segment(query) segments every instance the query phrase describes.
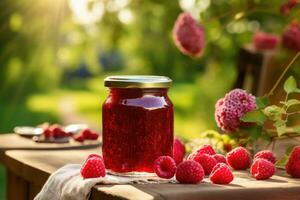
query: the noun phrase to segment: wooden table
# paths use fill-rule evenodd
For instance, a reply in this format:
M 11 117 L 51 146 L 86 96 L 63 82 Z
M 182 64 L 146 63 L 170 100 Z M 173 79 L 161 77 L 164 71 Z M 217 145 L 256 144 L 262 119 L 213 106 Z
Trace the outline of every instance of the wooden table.
M 170 199 L 181 200 L 218 200 L 223 199 L 254 200 L 300 200 L 300 179 L 293 179 L 288 177 L 283 170 L 278 170 L 276 175 L 271 179 L 263 181 L 257 181 L 250 177 L 248 172 L 243 171 L 235 172 L 235 179 L 231 185 L 218 185 L 210 184 L 208 178 L 202 183 L 195 185 L 169 184 L 147 184 L 141 185 L 137 184 L 125 185 L 96 185 L 92 190 L 91 199 L 111 200 L 112 199 L 141 199 L 145 200 L 149 199 L 162 200 Z M 0 153 L 0 161 L 7 169 L 7 195 L 8 199 L 21 200 L 26 199 L 32 199 L 38 193 L 50 174 L 63 165 L 70 163 L 82 163 L 89 154 L 94 153 L 100 153 L 100 148 L 93 149 L 71 150 L 10 150 Z

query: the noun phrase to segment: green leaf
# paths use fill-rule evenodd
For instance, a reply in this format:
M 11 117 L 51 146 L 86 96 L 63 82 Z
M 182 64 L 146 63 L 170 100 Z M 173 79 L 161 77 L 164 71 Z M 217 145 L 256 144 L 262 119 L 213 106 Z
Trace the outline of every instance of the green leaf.
M 281 120 L 280 121 L 276 121 L 274 124 L 275 127 L 278 135 L 279 137 L 285 134 L 286 132 L 286 125 L 285 121 Z
M 288 107 L 295 105 L 300 104 L 300 101 L 296 99 L 291 99 L 286 102 L 284 102 L 284 106 L 285 105 Z
M 288 155 L 284 155 L 282 158 L 277 161 L 275 165 L 277 166 L 275 167 L 281 168 L 285 168 L 285 166 L 288 160 L 289 156 Z
M 260 110 L 253 110 L 255 111 L 248 112 L 243 116 L 241 118 L 242 121 L 245 122 L 252 122 L 257 123 L 261 125 L 264 123 L 267 118 L 266 117 L 262 111 Z
M 261 136 L 262 132 L 262 126 L 253 126 L 248 129 L 251 139 L 256 140 Z
M 288 93 L 296 92 L 297 90 L 297 83 L 294 77 L 292 76 L 291 76 L 285 81 L 284 85 L 284 89 L 286 92 L 286 93 L 290 94 Z
M 265 108 L 267 106 L 269 101 L 268 97 L 256 97 L 256 103 L 259 109 Z
M 281 115 L 286 113 L 286 111 L 282 108 L 278 106 L 274 105 L 273 105 L 266 107 L 263 111 L 264 114 L 271 119 L 271 120 L 276 121 L 281 119 Z
M 300 93 L 300 89 L 298 87 L 295 92 L 298 93 Z
M 272 140 L 272 136 L 268 133 L 263 131 L 261 137 L 263 139 L 267 141 L 271 141 Z
M 300 125 L 293 127 L 293 129 L 295 132 L 300 134 Z

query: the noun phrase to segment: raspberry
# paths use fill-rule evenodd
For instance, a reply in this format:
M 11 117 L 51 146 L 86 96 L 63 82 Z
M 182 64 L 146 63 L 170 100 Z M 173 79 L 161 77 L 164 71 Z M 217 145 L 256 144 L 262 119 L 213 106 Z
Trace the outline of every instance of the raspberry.
M 211 155 L 207 154 L 198 154 L 192 159 L 195 161 L 199 163 L 203 167 L 205 174 L 205 175 L 209 175 L 214 167 L 217 163 L 217 162 Z
M 275 49 L 279 42 L 279 37 L 277 35 L 265 33 L 266 32 L 258 32 L 253 36 L 253 40 L 252 41 L 256 49 L 263 50 L 268 50 Z
M 153 167 L 156 174 L 161 178 L 169 179 L 173 177 L 176 171 L 176 164 L 173 158 L 169 156 L 161 156 L 155 160 L 154 163 Z
M 83 130 L 80 134 L 82 135 L 84 139 L 91 140 L 97 140 L 99 136 L 98 133 L 92 132 L 90 129 L 87 129 Z
M 98 154 L 90 154 L 87 159 L 95 157 L 101 158 L 99 159 L 103 160 L 102 156 Z
M 253 177 L 254 177 L 258 180 L 264 180 L 269 178 L 274 175 L 274 174 L 276 170 L 275 165 L 267 160 L 266 159 L 258 158 L 259 159 L 255 159 L 254 162 L 251 167 L 250 171 Z
M 82 142 L 84 141 L 84 138 L 82 134 L 78 134 L 74 136 L 73 137 L 73 138 L 75 141 Z
M 212 155 L 216 154 L 216 153 L 211 145 L 204 145 L 202 146 L 194 152 L 188 156 L 189 161 L 190 160 L 193 160 L 194 157 L 199 154 L 207 154 Z
M 276 160 L 275 156 L 274 155 L 271 151 L 267 150 L 263 150 L 265 151 L 261 151 L 255 154 L 254 159 L 256 159 L 260 158 L 265 159 L 269 161 L 274 164 L 275 164 Z
M 249 152 L 243 147 L 237 147 L 228 153 L 226 157 L 227 161 L 227 162 L 233 169 L 240 170 L 244 170 L 248 168 L 250 166 L 251 160 Z
M 88 178 L 92 178 L 103 177 L 106 175 L 106 172 L 104 164 L 102 159 L 99 158 L 94 156 L 95 157 L 88 158 L 82 166 L 80 171 L 81 175 L 84 179 Z
M 53 132 L 53 137 L 58 138 L 66 137 L 66 133 L 62 130 L 62 128 L 56 125 L 52 125 L 54 126 L 51 126 L 52 134 Z
M 300 51 L 300 25 L 298 23 L 294 22 L 288 26 L 284 32 L 282 36 L 282 43 L 285 48 L 296 51 Z
M 253 95 L 249 94 L 244 90 L 240 89 L 235 89 L 226 94 L 225 97 L 218 100 L 215 106 L 215 119 L 219 128 L 221 128 L 223 131 L 232 132 L 236 131 L 241 125 L 245 125 L 240 120 L 241 117 L 248 112 L 256 109 L 256 103 L 255 98 Z
M 44 138 L 49 138 L 53 136 L 52 132 L 49 128 L 45 128 L 43 132 L 43 135 L 46 137 Z
M 223 163 L 227 164 L 225 156 L 221 154 L 216 154 L 212 156 L 218 163 Z
M 182 162 L 185 155 L 185 147 L 181 140 L 176 138 L 174 141 L 173 146 L 173 157 L 177 165 Z
M 218 163 L 213 169 L 209 177 L 212 183 L 219 184 L 229 184 L 234 178 L 234 177 L 231 171 L 227 165 L 223 163 Z
M 210 145 L 203 145 L 202 147 L 197 150 L 198 155 L 199 153 L 203 154 L 207 154 L 212 155 L 216 154 L 216 153 L 212 146 Z
M 204 176 L 204 171 L 201 165 L 198 163 L 194 161 L 190 160 L 182 162 L 178 165 L 176 173 L 176 179 L 179 183 L 194 184 L 195 184 L 203 180 Z
M 175 44 L 182 53 L 188 55 L 192 57 L 199 57 L 203 54 L 203 50 L 205 45 L 205 35 L 204 30 L 191 15 L 192 14 L 187 13 L 183 13 L 178 16 L 173 29 L 173 37 Z
M 97 140 L 99 136 L 98 133 L 93 132 L 88 136 L 90 137 L 86 139 L 93 140 Z
M 88 139 L 92 133 L 93 132 L 89 129 L 85 129 L 79 134 L 82 134 L 85 139 Z
M 292 176 L 292 177 L 296 178 L 300 178 L 300 146 L 296 146 L 298 147 L 294 147 L 293 151 L 291 153 L 288 161 L 286 165 L 286 172 Z

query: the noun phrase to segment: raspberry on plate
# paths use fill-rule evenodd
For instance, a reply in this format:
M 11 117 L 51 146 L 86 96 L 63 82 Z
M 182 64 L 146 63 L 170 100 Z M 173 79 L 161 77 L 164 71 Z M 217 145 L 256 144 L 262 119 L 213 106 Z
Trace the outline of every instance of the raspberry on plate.
M 214 167 L 217 163 L 217 162 L 211 155 L 207 154 L 198 154 L 192 159 L 195 161 L 199 163 L 203 167 L 205 174 L 205 175 L 209 175 Z
M 181 163 L 182 162 L 185 155 L 185 147 L 183 143 L 180 139 L 176 138 L 174 141 L 173 146 L 173 157 L 177 165 Z
M 223 163 L 218 163 L 213 169 L 209 177 L 212 183 L 219 184 L 229 184 L 234 178 L 234 177 L 231 171 L 227 165 Z
M 294 147 L 293 151 L 291 153 L 288 161 L 286 165 L 286 172 L 292 176 L 292 177 L 296 178 L 300 178 L 300 146 L 296 146 L 298 147 Z
M 237 147 L 228 153 L 226 157 L 227 161 L 227 162 L 233 169 L 238 170 L 244 170 L 246 169 L 250 166 L 251 162 L 251 158 L 249 152 L 243 147 Z
M 80 142 L 84 142 L 84 138 L 82 134 L 76 134 L 78 135 L 74 135 L 73 138 L 75 141 Z
M 161 178 L 169 179 L 173 177 L 176 171 L 176 164 L 173 158 L 169 156 L 159 156 L 154 162 L 153 167 L 156 174 Z
M 204 171 L 201 165 L 198 163 L 192 160 L 188 160 L 183 162 L 178 165 L 176 173 L 176 179 L 179 183 L 194 184 L 198 183 L 202 181 L 204 177 Z
M 252 176 L 258 180 L 264 180 L 269 178 L 274 175 L 274 174 L 276 170 L 275 165 L 267 160 L 266 159 L 258 158 L 259 159 L 255 159 L 254 162 L 251 167 L 250 171 Z
M 254 159 L 262 158 L 267 160 L 273 163 L 274 165 L 276 161 L 276 159 L 273 153 L 271 152 L 273 151 L 267 150 L 262 150 L 264 151 L 259 151 L 259 152 L 255 154 Z
M 83 137 L 84 139 L 91 140 L 97 140 L 99 136 L 98 133 L 94 132 L 89 129 L 86 129 L 84 130 L 80 133 Z
M 80 171 L 81 175 L 84 179 L 91 178 L 104 177 L 106 174 L 105 166 L 102 159 L 98 157 L 94 156 L 95 157 L 88 158 L 82 166 Z
M 219 163 L 223 163 L 227 164 L 226 157 L 224 155 L 220 154 L 216 154 L 211 156 Z
M 43 134 L 45 138 L 49 138 L 53 136 L 53 135 L 52 131 L 48 128 L 46 128 L 43 130 Z

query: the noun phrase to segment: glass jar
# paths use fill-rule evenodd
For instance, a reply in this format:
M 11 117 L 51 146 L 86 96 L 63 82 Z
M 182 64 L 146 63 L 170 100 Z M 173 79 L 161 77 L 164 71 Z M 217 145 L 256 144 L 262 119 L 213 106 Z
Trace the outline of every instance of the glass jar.
M 172 80 L 166 77 L 158 76 L 113 76 L 105 78 L 105 86 L 109 88 L 109 94 L 102 107 L 103 142 L 102 151 L 105 164 L 110 173 L 125 175 L 145 175 L 149 173 L 153 173 L 153 163 L 156 158 L 165 155 L 172 156 L 173 140 L 173 106 L 167 94 L 168 90 L 172 83 Z

